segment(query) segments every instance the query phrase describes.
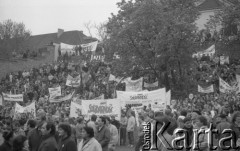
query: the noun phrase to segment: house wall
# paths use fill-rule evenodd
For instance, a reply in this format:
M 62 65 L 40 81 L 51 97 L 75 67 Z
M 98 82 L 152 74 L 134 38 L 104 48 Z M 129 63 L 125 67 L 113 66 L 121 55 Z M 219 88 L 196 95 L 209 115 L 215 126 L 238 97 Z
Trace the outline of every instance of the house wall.
M 214 11 L 205 11 L 203 12 L 199 12 L 201 13 L 197 21 L 196 20 L 196 24 L 199 30 L 205 29 L 206 28 L 205 25 L 209 20 L 211 18 L 209 17 L 214 15 Z

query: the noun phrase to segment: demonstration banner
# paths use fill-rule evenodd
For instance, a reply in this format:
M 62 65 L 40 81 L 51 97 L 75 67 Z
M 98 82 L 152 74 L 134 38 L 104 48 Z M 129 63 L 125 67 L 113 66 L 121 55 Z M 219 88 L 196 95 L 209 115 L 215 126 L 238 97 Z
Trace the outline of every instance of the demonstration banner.
M 142 106 L 149 106 L 150 103 L 152 110 L 157 111 L 158 111 L 162 110 L 166 108 L 166 92 L 165 88 L 164 88 L 156 90 L 152 91 L 133 92 L 117 91 L 117 97 L 121 102 L 121 107 L 123 107 L 123 108 L 127 105 L 131 105 L 132 108 Z
M 121 114 L 121 110 L 120 101 L 117 99 L 109 99 L 107 100 L 82 100 L 82 114 L 88 119 L 90 118 L 92 114 L 94 114 L 98 116 L 115 116 L 116 120 L 120 120 Z
M 142 91 L 142 88 L 143 78 L 141 78 L 137 80 L 131 80 L 131 78 L 127 78 L 125 81 L 126 85 L 126 91 L 137 92 Z
M 83 52 L 91 52 L 95 51 L 97 47 L 98 41 L 94 41 L 96 42 L 92 42 L 87 44 L 82 44 L 81 47 Z
M 57 96 L 53 98 L 50 97 L 49 100 L 49 102 L 53 103 L 57 103 L 65 101 L 72 99 L 74 92 L 71 93 L 65 96 Z
M 212 58 L 216 51 L 215 50 L 215 45 L 213 45 L 207 49 L 203 51 L 198 52 L 192 55 L 193 58 L 201 58 L 203 55 L 208 56 Z
M 58 96 L 61 96 L 61 86 L 54 88 L 49 88 L 49 92 L 50 98 L 54 98 Z
M 7 101 L 23 102 L 23 94 L 19 94 L 13 95 L 15 94 L 10 94 L 2 93 L 3 95 L 4 100 Z
M 171 103 L 171 90 L 169 90 L 166 94 L 166 105 L 169 105 L 170 107 Z
M 92 54 L 91 57 L 91 61 L 99 61 L 104 62 L 105 56 L 104 55 L 100 55 Z
M 229 56 L 220 56 L 220 63 L 221 65 L 228 64 L 229 64 Z
M 226 82 L 219 77 L 219 91 L 223 93 L 227 93 L 228 92 L 233 91 L 233 88 Z
M 203 93 L 210 93 L 214 92 L 214 90 L 213 85 L 207 86 L 209 87 L 204 88 L 199 85 L 198 86 L 198 92 Z
M 81 80 L 80 75 L 74 78 L 71 76 L 69 74 L 66 81 L 66 85 L 72 87 L 76 87 L 80 86 Z
M 240 93 L 240 75 L 236 75 L 237 85 L 237 93 Z
M 14 118 L 17 118 L 17 120 L 22 113 L 28 114 L 27 115 L 27 117 L 31 119 L 34 119 L 36 116 L 36 111 L 35 102 L 34 102 L 29 105 L 25 107 L 22 106 L 17 103 L 16 102 L 14 114 Z
M 3 104 L 3 98 L 1 94 L 0 96 L 0 106 L 4 105 Z
M 70 115 L 68 116 L 73 117 L 75 117 L 76 118 L 80 116 L 81 115 L 82 115 L 81 109 L 82 111 L 82 106 L 77 103 L 73 102 L 71 102 L 70 111 Z
M 109 79 L 109 81 L 114 81 L 118 83 L 122 81 L 121 80 L 124 78 L 116 78 L 114 75 L 110 74 Z
M 158 81 L 155 82 L 150 84 L 149 83 L 145 83 L 144 81 L 144 87 L 147 88 L 151 88 L 158 87 Z

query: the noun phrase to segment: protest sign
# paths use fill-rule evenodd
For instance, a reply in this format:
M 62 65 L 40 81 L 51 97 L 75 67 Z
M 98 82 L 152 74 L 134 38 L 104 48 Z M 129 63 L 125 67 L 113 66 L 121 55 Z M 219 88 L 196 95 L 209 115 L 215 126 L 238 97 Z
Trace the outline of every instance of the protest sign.
M 147 106 L 151 105 L 152 109 L 152 110 L 157 111 L 164 109 L 165 109 L 166 105 L 166 92 L 165 88 L 161 88 L 163 89 L 160 89 L 152 91 L 131 92 L 119 91 L 117 91 L 117 97 L 121 102 L 121 106 L 124 107 L 127 105 L 131 105 L 133 107 L 131 108 L 142 106 Z
M 206 56 L 208 56 L 212 58 L 214 55 L 216 51 L 215 50 L 215 45 L 213 45 L 207 49 L 203 51 L 198 52 L 192 55 L 193 58 L 200 58 L 205 55 Z
M 223 93 L 227 93 L 228 92 L 233 91 L 233 88 L 226 82 L 219 77 L 219 91 Z
M 158 81 L 157 81 L 153 83 L 148 84 L 150 83 L 148 83 L 144 82 L 144 87 L 147 88 L 151 88 L 158 87 Z
M 100 61 L 104 62 L 105 56 L 104 55 L 100 55 L 92 54 L 91 57 L 91 61 Z
M 65 96 L 59 96 L 52 98 L 50 96 L 49 101 L 49 102 L 53 103 L 57 103 L 65 101 L 72 99 L 72 97 L 74 93 L 75 92 L 71 93 Z
M 120 101 L 117 99 L 109 99 L 107 100 L 82 100 L 82 113 L 86 118 L 90 118 L 91 115 L 94 114 L 98 116 L 115 116 L 116 120 L 120 120 L 121 114 L 121 110 Z
M 141 78 L 137 80 L 131 80 L 131 78 L 129 78 L 125 80 L 126 86 L 126 91 L 130 91 L 135 92 L 142 91 L 142 88 L 143 78 Z
M 82 106 L 77 103 L 73 102 L 71 102 L 70 111 L 70 117 L 75 117 L 75 118 L 80 117 L 78 116 L 82 114 L 81 109 L 82 111 Z
M 23 94 L 10 94 L 2 93 L 3 95 L 4 100 L 7 101 L 23 102 Z
M 80 86 L 81 80 L 80 75 L 74 78 L 71 76 L 69 74 L 66 81 L 66 85 L 72 87 L 76 87 Z
M 92 52 L 95 51 L 97 47 L 98 41 L 94 41 L 96 42 L 86 43 L 88 44 L 83 44 L 81 45 L 83 53 L 84 52 L 90 52 L 88 51 Z
M 213 85 L 211 85 L 207 87 L 204 88 L 199 85 L 198 86 L 198 92 L 203 93 L 210 93 L 214 92 L 214 90 Z
M 0 96 L 0 106 L 4 105 L 3 104 L 3 98 L 1 94 Z
M 22 106 L 17 103 L 15 105 L 14 117 L 16 120 L 16 118 L 18 119 L 21 115 L 22 114 L 24 113 L 27 114 L 27 117 L 32 119 L 36 117 L 36 111 L 35 102 L 34 102 L 29 105 L 25 107 Z
M 60 87 L 53 88 L 49 88 L 49 92 L 50 98 L 53 98 L 57 96 L 61 96 L 61 87 L 59 86 Z

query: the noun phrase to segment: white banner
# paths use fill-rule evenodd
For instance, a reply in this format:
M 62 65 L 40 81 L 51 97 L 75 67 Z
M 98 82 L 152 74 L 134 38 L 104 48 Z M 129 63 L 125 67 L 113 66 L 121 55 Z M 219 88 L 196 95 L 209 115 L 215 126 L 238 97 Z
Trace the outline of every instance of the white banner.
M 70 111 L 70 117 L 75 117 L 76 118 L 80 116 L 81 115 L 82 115 L 81 109 L 82 111 L 82 106 L 77 103 L 71 102 Z
M 92 42 L 87 44 L 83 44 L 81 45 L 83 52 L 87 52 L 92 51 L 92 52 L 96 50 L 98 42 L 99 41 L 94 41 L 96 42 Z
M 117 99 L 110 99 L 106 100 L 82 100 L 82 113 L 87 119 L 93 114 L 97 115 L 98 116 L 115 116 L 116 120 L 120 120 L 121 114 L 121 110 L 120 101 Z
M 104 62 L 105 56 L 103 55 L 98 55 L 92 54 L 91 57 L 91 61 L 100 61 Z
M 29 116 L 28 117 L 30 118 L 29 116 L 31 116 L 31 118 L 35 118 L 36 117 L 36 107 L 35 107 L 35 102 L 31 103 L 31 104 L 25 107 L 24 107 L 20 105 L 17 102 L 15 106 L 15 111 L 14 111 L 14 118 L 16 118 L 19 117 L 19 114 L 21 114 L 21 113 L 26 113 L 26 114 L 29 114 Z
M 134 92 L 138 92 L 143 90 L 142 89 L 143 78 L 141 78 L 137 80 L 131 80 L 131 78 L 129 78 L 125 80 L 126 86 L 126 91 Z
M 156 90 L 152 91 L 133 92 L 117 91 L 117 98 L 121 100 L 121 106 L 124 107 L 127 105 L 131 105 L 133 107 L 131 108 L 142 106 L 149 106 L 150 103 L 153 111 L 158 111 L 162 110 L 166 108 L 166 92 L 165 88 L 164 88 Z
M 237 86 L 237 93 L 240 93 L 240 75 L 237 75 L 236 73 Z
M 233 90 L 233 88 L 226 82 L 219 77 L 219 91 L 223 93 L 226 93 Z
M 193 58 L 201 58 L 204 54 L 206 56 L 210 56 L 212 58 L 215 53 L 215 45 L 213 45 L 207 49 L 203 51 L 198 52 L 192 55 Z
M 210 93 L 214 92 L 214 90 L 213 85 L 211 85 L 208 87 L 204 88 L 199 85 L 198 86 L 198 92 L 203 93 Z
M 139 125 L 139 115 L 136 109 L 134 109 L 136 122 L 137 127 L 139 127 L 140 123 Z
M 4 100 L 6 101 L 10 101 L 23 102 L 23 94 L 18 94 L 14 95 L 12 94 L 8 94 L 2 93 L 3 95 Z
M 61 51 L 62 54 L 69 53 L 75 53 L 75 48 L 76 46 L 75 45 L 71 45 L 63 43 L 60 43 Z
M 49 101 L 49 102 L 56 103 L 66 101 L 72 99 L 74 92 L 65 96 L 60 96 L 52 98 L 50 96 Z
M 61 86 L 54 88 L 49 88 L 49 92 L 50 98 L 54 98 L 58 96 L 61 96 Z
M 169 90 L 166 94 L 166 105 L 169 105 L 170 107 L 171 103 L 171 90 Z
M 150 83 L 145 83 L 144 81 L 144 87 L 147 88 L 151 88 L 158 87 L 158 81 L 157 81 L 153 83 L 148 84 Z
M 1 94 L 0 96 L 0 106 L 4 105 L 3 104 L 3 98 Z
M 80 86 L 81 80 L 80 75 L 74 78 L 72 76 L 68 75 L 66 83 L 66 85 L 72 87 L 76 87 Z
M 229 64 L 229 56 L 220 56 L 220 63 L 221 65 L 228 64 Z

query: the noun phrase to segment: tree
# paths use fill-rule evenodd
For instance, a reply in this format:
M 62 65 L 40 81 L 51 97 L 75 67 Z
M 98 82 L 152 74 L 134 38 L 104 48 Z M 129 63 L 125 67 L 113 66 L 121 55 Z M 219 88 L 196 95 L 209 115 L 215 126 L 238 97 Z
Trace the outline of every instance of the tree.
M 123 0 L 117 4 L 120 9 L 117 15 L 112 15 L 106 26 L 108 38 L 105 42 L 105 51 L 108 55 L 106 58 L 112 61 L 116 74 L 122 76 L 126 75 L 131 76 L 137 71 L 151 71 L 162 85 L 163 86 L 170 87 L 169 75 L 173 70 L 177 70 L 179 72 L 173 73 L 178 75 L 179 79 L 175 84 L 178 83 L 180 88 L 183 86 L 187 79 L 184 79 L 184 74 L 183 69 L 191 64 L 191 56 L 195 43 L 194 43 L 196 27 L 194 23 L 198 15 L 198 12 L 192 0 L 132 0 L 127 2 Z M 112 60 L 110 59 L 116 54 L 121 58 Z M 171 77 L 177 77 L 173 75 Z
M 1 22 L 0 23 L 0 41 L 1 45 L 0 50 L 1 53 L 4 53 L 9 56 L 10 52 L 14 50 L 18 50 L 22 47 L 25 40 L 29 38 L 31 34 L 30 30 L 26 29 L 25 24 L 23 23 L 18 23 L 13 21 L 9 19 L 10 20 L 8 20 Z

